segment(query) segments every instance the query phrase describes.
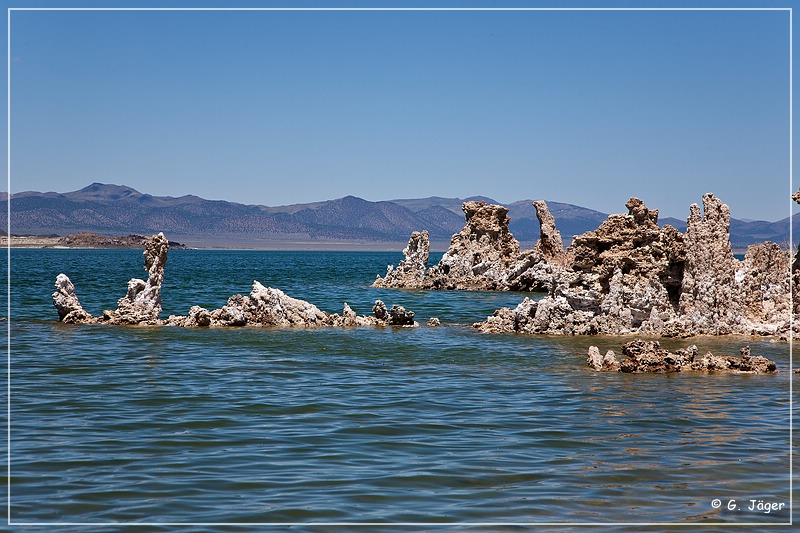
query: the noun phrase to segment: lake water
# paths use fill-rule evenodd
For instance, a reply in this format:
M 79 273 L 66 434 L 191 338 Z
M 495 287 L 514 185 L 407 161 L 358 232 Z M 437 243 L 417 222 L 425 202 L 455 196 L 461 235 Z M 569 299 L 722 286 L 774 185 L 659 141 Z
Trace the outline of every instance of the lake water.
M 626 339 L 603 337 L 562 338 L 480 334 L 469 326 L 502 306 L 515 306 L 525 295 L 510 293 L 400 291 L 371 289 L 368 284 L 403 257 L 398 253 L 210 251 L 172 250 L 167 264 L 163 316 L 186 313 L 191 304 L 217 309 L 234 293 L 249 294 L 253 279 L 337 313 L 346 300 L 358 314 L 369 314 L 375 298 L 416 311 L 421 327 L 298 330 L 244 329 L 196 329 L 61 325 L 50 298 L 57 273 L 69 274 L 85 308 L 93 315 L 115 307 L 131 277 L 144 277 L 142 252 L 134 250 L 11 250 L 11 374 L 11 523 L 153 523 L 155 532 L 189 522 L 195 531 L 219 531 L 227 524 L 304 524 L 299 530 L 326 531 L 309 523 L 417 523 L 422 530 L 461 530 L 469 523 L 482 530 L 514 529 L 509 524 L 665 523 L 776 524 L 789 522 L 790 401 L 789 345 L 750 338 L 692 339 L 702 350 L 734 355 L 742 345 L 779 363 L 778 375 L 695 374 L 637 375 L 592 372 L 584 362 L 589 344 L 617 350 Z M 749 511 L 752 499 L 775 504 L 783 509 Z M 441 319 L 442 328 L 425 327 L 428 317 Z M 661 343 L 677 348 L 690 342 L 675 340 Z M 641 531 L 644 526 L 617 526 L 617 530 Z

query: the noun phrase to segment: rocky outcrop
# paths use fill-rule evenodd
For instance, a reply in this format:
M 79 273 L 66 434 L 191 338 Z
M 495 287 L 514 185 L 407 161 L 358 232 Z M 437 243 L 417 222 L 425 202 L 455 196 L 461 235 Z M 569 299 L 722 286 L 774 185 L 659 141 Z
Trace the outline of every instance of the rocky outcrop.
M 195 306 L 191 308 L 187 316 L 169 316 L 164 325 L 184 327 L 269 327 L 305 329 L 327 327 L 390 326 L 404 326 L 413 327 L 418 325 L 414 320 L 414 312 L 405 310 L 402 306 L 394 305 L 389 311 L 380 299 L 375 302 L 372 316 L 358 316 L 348 304 L 344 303 L 342 314 L 328 314 L 309 302 L 291 297 L 279 289 L 264 286 L 255 280 L 249 296 L 235 295 L 230 297 L 226 305 L 219 309 L 211 311 Z
M 279 289 L 264 286 L 257 281 L 253 282 L 252 290 L 248 296 L 237 295 L 231 296 L 222 308 L 211 310 L 198 306 L 192 306 L 186 316 L 173 315 L 164 321 L 158 318 L 162 305 L 161 290 L 169 245 L 163 234 L 159 233 L 148 240 L 144 253 L 145 269 L 148 273 L 147 281 L 134 278 L 129 281 L 127 294 L 119 300 L 117 310 L 104 312 L 102 317 L 93 317 L 83 309 L 75 293 L 74 285 L 65 274 L 58 274 L 53 300 L 61 321 L 65 323 L 98 323 L 128 325 L 163 325 L 185 327 L 242 327 L 246 326 L 292 328 L 379 326 L 394 326 L 413 327 L 418 325 L 414 320 L 414 312 L 395 304 L 389 310 L 380 299 L 375 302 L 372 316 L 358 316 L 348 304 L 344 303 L 342 314 L 328 314 L 309 302 L 291 297 Z
M 794 255 L 791 267 L 791 281 L 793 294 L 797 296 L 794 299 L 792 311 L 795 316 L 794 324 L 796 328 L 800 328 L 800 324 L 798 324 L 798 317 L 800 314 L 800 244 Z M 800 189 L 797 192 L 793 193 L 791 197 L 796 203 L 800 204 Z
M 743 262 L 733 258 L 729 238 L 730 215 L 728 207 L 710 193 L 703 197 L 704 217 L 696 204 L 691 207 L 686 237 L 670 225 L 658 227 L 658 210 L 650 210 L 640 199 L 632 198 L 626 203 L 628 215 L 612 215 L 595 230 L 575 237 L 562 265 L 549 261 L 521 269 L 521 276 L 539 276 L 539 286 L 548 287 L 548 295 L 538 300 L 526 298 L 513 310 L 503 308 L 474 326 L 484 332 L 506 332 L 566 335 L 593 334 L 641 334 L 676 337 L 706 334 L 785 335 L 789 328 L 789 296 L 788 254 L 773 242 L 749 247 Z
M 734 279 L 736 289 L 735 294 L 736 301 L 734 307 L 740 314 L 745 325 L 745 329 L 749 328 L 752 335 L 779 335 L 787 332 L 788 318 L 791 311 L 791 300 L 789 268 L 789 254 L 780 245 L 770 242 L 749 246 L 742 261 L 736 261 Z
M 100 321 L 112 324 L 157 324 L 162 305 L 161 290 L 169 247 L 169 243 L 162 232 L 149 238 L 145 244 L 144 256 L 145 260 L 144 268 L 148 273 L 147 281 L 136 278 L 129 280 L 127 294 L 118 301 L 118 309 L 110 311 L 104 311 L 102 317 L 93 317 L 82 309 L 78 300 L 71 280 L 63 273 L 58 275 L 56 281 L 56 291 L 53 295 L 53 302 L 58 311 L 60 320 L 66 323 L 91 323 Z
M 465 202 L 462 206 L 466 219 L 465 227 L 452 237 L 450 246 L 437 265 L 427 268 L 429 245 L 427 232 L 414 232 L 403 252 L 405 258 L 396 267 L 388 266 L 386 277 L 376 277 L 373 287 L 410 289 L 519 291 L 546 290 L 551 285 L 553 265 L 563 265 L 565 258 L 561 236 L 555 226 L 555 222 L 544 201 L 539 200 L 534 203 L 541 226 L 539 242 L 533 250 L 521 252 L 519 243 L 509 230 L 508 209 L 502 206 L 473 201 Z
M 430 247 L 428 232 L 424 230 L 420 232 L 413 232 L 406 247 L 403 251 L 405 258 L 395 267 L 388 265 L 386 276 L 382 278 L 378 276 L 372 286 L 382 288 L 398 288 L 413 289 L 426 288 L 425 277 L 429 257 Z
M 556 227 L 555 220 L 549 210 L 545 201 L 536 199 L 533 203 L 540 226 L 540 236 L 539 240 L 535 245 L 533 251 L 540 254 L 546 261 L 554 263 L 563 263 L 565 258 L 562 238 L 560 233 Z
M 712 194 L 703 195 L 703 216 L 697 204 L 691 204 L 686 235 L 686 258 L 683 281 L 679 305 L 684 322 L 691 323 L 697 332 L 705 334 L 721 334 L 730 333 L 729 324 L 736 321 L 734 299 L 736 295 L 735 278 L 735 259 L 732 252 L 729 238 L 730 218 L 730 209 Z
M 85 323 L 93 320 L 92 316 L 83 309 L 75 292 L 74 285 L 66 275 L 62 273 L 57 276 L 55 284 L 56 291 L 52 294 L 53 304 L 56 308 L 61 322 L 69 324 L 72 323 Z
M 111 311 L 104 311 L 102 319 L 112 324 L 156 324 L 162 307 L 161 290 L 169 247 L 169 243 L 163 233 L 152 236 L 147 242 L 144 251 L 145 263 L 144 267 L 148 274 L 147 281 L 135 278 L 129 280 L 127 294 L 118 301 L 118 309 Z
M 134 234 L 130 234 L 126 236 L 114 236 L 110 237 L 92 233 L 76 233 L 62 237 L 57 240 L 56 245 L 60 247 L 81 248 L 140 248 L 147 245 L 149 238 L 143 235 Z M 187 248 L 183 244 L 172 241 L 169 242 L 170 249 L 183 248 Z
M 509 231 L 508 208 L 496 205 L 472 201 L 463 203 L 462 208 L 466 216 L 466 225 L 460 233 L 453 235 L 450 246 L 438 264 L 431 268 L 426 274 L 426 286 L 433 289 L 504 290 L 503 280 L 513 262 L 519 254 L 520 248 L 518 242 Z
M 512 312 L 501 309 L 483 323 L 475 324 L 480 330 L 491 332 L 504 331 L 537 334 L 623 334 L 642 330 L 656 332 L 676 316 L 685 251 L 682 235 L 669 225 L 659 228 L 657 210 L 649 210 L 641 200 L 632 197 L 626 205 L 629 211 L 627 215 L 612 215 L 595 230 L 575 237 L 563 266 L 547 263 L 550 267 L 545 275 L 550 277 L 550 287 L 547 296 L 537 301 L 527 297 Z M 540 265 L 539 272 L 545 271 Z
M 408 326 L 416 326 L 414 319 L 415 313 L 412 311 L 408 311 L 402 306 L 394 304 L 388 312 L 384 303 L 380 300 L 376 300 L 373 310 L 374 317 L 385 325 Z
M 533 202 L 540 225 L 540 239 L 532 250 L 522 251 L 508 229 L 508 209 L 476 201 L 463 204 L 467 222 L 439 263 L 426 271 L 428 243 L 422 234 L 414 233 L 397 268 L 389 267 L 385 278 L 378 277 L 373 286 L 390 288 L 540 291 L 548 293 L 541 299 L 525 298 L 514 310 L 503 308 L 475 326 L 483 331 L 567 335 L 590 334 L 642 334 L 672 337 L 733 334 L 786 336 L 789 332 L 790 284 L 800 290 L 800 251 L 795 257 L 790 278 L 787 252 L 772 242 L 749 247 L 743 262 L 735 259 L 730 244 L 730 209 L 710 192 L 702 197 L 702 208 L 696 204 L 691 205 L 685 236 L 670 225 L 658 226 L 658 210 L 648 208 L 641 199 L 633 197 L 626 203 L 627 214 L 610 215 L 596 230 L 576 236 L 567 250 L 544 201 Z
M 786 335 L 789 331 L 789 315 L 791 308 L 789 265 L 789 253 L 777 244 L 768 242 L 748 247 L 743 261 L 736 260 L 732 252 L 729 235 L 730 209 L 711 193 L 703 195 L 703 217 L 697 204 L 691 205 L 686 236 L 686 259 L 679 303 L 679 319 L 672 324 L 673 331 L 683 335 L 707 334 L 712 335 L 738 334 L 753 335 Z
M 329 316 L 314 305 L 302 300 L 296 299 L 288 296 L 281 290 L 265 286 L 254 280 L 250 295 L 244 297 L 240 295 L 232 296 L 222 308 L 211 312 L 211 326 L 232 326 L 236 327 L 250 325 L 286 327 L 319 327 L 325 324 Z
M 709 352 L 702 356 L 698 356 L 698 348 L 694 345 L 672 352 L 661 348 L 658 341 L 635 340 L 622 345 L 622 354 L 628 357 L 621 362 L 617 362 L 614 352 L 609 350 L 605 357 L 600 357 L 598 347 L 590 346 L 586 364 L 597 371 L 616 371 L 628 373 L 665 373 L 689 371 L 699 371 L 712 372 L 719 371 L 749 373 L 778 373 L 777 364 L 761 356 L 752 356 L 749 347 L 740 348 L 740 357 L 724 356 L 716 356 Z
M 548 292 L 553 290 L 557 274 L 563 270 L 571 261 L 571 253 L 565 252 L 561 235 L 556 227 L 554 218 L 550 212 L 545 201 L 536 199 L 533 203 L 540 226 L 540 237 L 532 250 L 524 251 L 519 254 L 506 273 L 502 281 L 503 287 L 508 290 L 523 292 Z

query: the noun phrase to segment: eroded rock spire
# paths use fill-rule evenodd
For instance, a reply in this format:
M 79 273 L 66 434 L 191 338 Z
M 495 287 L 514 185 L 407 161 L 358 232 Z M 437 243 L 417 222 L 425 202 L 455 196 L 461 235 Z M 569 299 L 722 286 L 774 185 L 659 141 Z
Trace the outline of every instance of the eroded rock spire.
M 550 212 L 544 200 L 536 200 L 533 203 L 540 226 L 540 235 L 539 240 L 534 247 L 534 252 L 540 253 L 547 261 L 554 262 L 563 262 L 564 256 L 564 248 L 561 234 L 556 227 L 555 220 L 553 216 Z
M 735 312 L 735 259 L 732 252 L 729 233 L 730 225 L 730 208 L 711 193 L 707 193 L 702 197 L 703 213 L 701 217 L 700 208 L 697 204 L 690 205 L 690 214 L 687 221 L 686 241 L 686 260 L 679 304 L 681 313 L 694 327 L 699 333 L 716 334 L 730 333 L 728 323 L 736 318 L 731 314 Z
M 461 205 L 466 217 L 466 224 L 460 233 L 454 234 L 449 247 L 438 264 L 431 268 L 426 275 L 427 281 L 426 286 L 437 289 L 504 290 L 503 279 L 520 252 L 519 243 L 509 230 L 508 208 L 502 206 L 473 201 L 469 201 Z
M 128 324 L 153 324 L 157 322 L 162 306 L 161 288 L 163 281 L 169 247 L 169 243 L 163 233 L 158 233 L 150 238 L 147 242 L 143 253 L 145 260 L 144 268 L 148 273 L 147 281 L 136 278 L 131 279 L 128 283 L 128 290 L 126 295 L 118 301 L 118 309 L 113 311 L 104 311 L 103 318 L 111 323 Z
M 59 320 L 65 323 L 84 323 L 93 320 L 90 314 L 83 309 L 75 292 L 74 286 L 70 279 L 63 272 L 57 276 L 55 284 L 56 291 L 52 294 L 53 304 L 56 308 L 59 316 Z
M 372 286 L 383 288 L 398 288 L 415 289 L 424 288 L 427 267 L 430 250 L 430 244 L 427 229 L 420 232 L 413 232 L 403 253 L 405 258 L 395 267 L 388 265 L 386 276 L 382 278 L 378 276 Z

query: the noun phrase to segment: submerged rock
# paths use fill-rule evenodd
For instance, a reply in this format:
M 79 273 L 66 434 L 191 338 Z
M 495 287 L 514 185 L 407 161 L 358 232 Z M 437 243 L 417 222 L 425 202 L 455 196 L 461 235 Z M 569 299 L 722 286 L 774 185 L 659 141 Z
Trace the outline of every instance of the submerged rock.
M 614 371 L 619 370 L 619 364 L 616 358 L 615 352 L 609 349 L 605 355 L 606 356 L 601 356 L 599 349 L 595 346 L 590 346 L 588 352 L 587 361 L 587 365 L 597 371 Z
M 393 305 L 388 311 L 384 303 L 377 299 L 372 309 L 376 320 L 383 325 L 404 326 L 414 327 L 418 325 L 414 320 L 415 313 L 412 311 L 407 311 L 403 306 Z
M 408 311 L 402 306 L 393 304 L 389 312 L 389 319 L 387 323 L 388 325 L 407 326 L 412 327 L 418 324 L 414 320 L 415 313 L 412 311 Z
M 690 371 L 722 371 L 746 373 L 778 373 L 777 364 L 761 356 L 752 356 L 749 347 L 740 348 L 740 357 L 727 357 L 715 356 L 709 352 L 702 356 L 698 356 L 698 348 L 694 345 L 671 352 L 660 347 L 659 341 L 647 341 L 638 339 L 622 345 L 622 354 L 628 358 L 617 364 L 613 351 L 609 351 L 604 359 L 600 358 L 598 347 L 590 346 L 587 358 L 587 365 L 597 371 L 616 371 L 628 373 L 664 373 Z

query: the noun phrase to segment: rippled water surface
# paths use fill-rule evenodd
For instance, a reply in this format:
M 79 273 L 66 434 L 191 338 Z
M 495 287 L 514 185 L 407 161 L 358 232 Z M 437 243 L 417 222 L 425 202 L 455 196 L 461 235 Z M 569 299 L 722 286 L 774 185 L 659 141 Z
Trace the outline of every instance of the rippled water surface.
M 789 521 L 789 345 L 739 337 L 690 341 L 705 350 L 736 355 L 743 344 L 779 363 L 779 375 L 734 375 L 712 374 L 632 375 L 593 372 L 584 365 L 589 344 L 618 350 L 624 339 L 536 337 L 480 334 L 468 326 L 501 306 L 515 306 L 525 295 L 508 293 L 393 291 L 368 288 L 375 275 L 402 257 L 395 253 L 172 251 L 167 265 L 163 315 L 185 314 L 191 305 L 220 308 L 231 294 L 249 292 L 253 279 L 336 313 L 346 300 L 359 314 L 368 314 L 376 298 L 414 310 L 422 327 L 303 330 L 195 329 L 60 325 L 50 299 L 57 273 L 69 274 L 86 309 L 93 314 L 115 307 L 130 277 L 144 277 L 141 251 L 13 250 L 11 262 L 11 514 L 13 522 L 285 523 L 290 522 L 467 522 L 471 523 L 742 522 L 773 524 Z M 767 513 L 747 510 L 751 499 L 784 504 L 783 509 Z M 423 325 L 432 315 L 441 319 L 442 328 Z M 688 341 L 669 341 L 667 347 L 685 346 Z M 724 502 L 720 509 L 711 508 L 714 498 Z

